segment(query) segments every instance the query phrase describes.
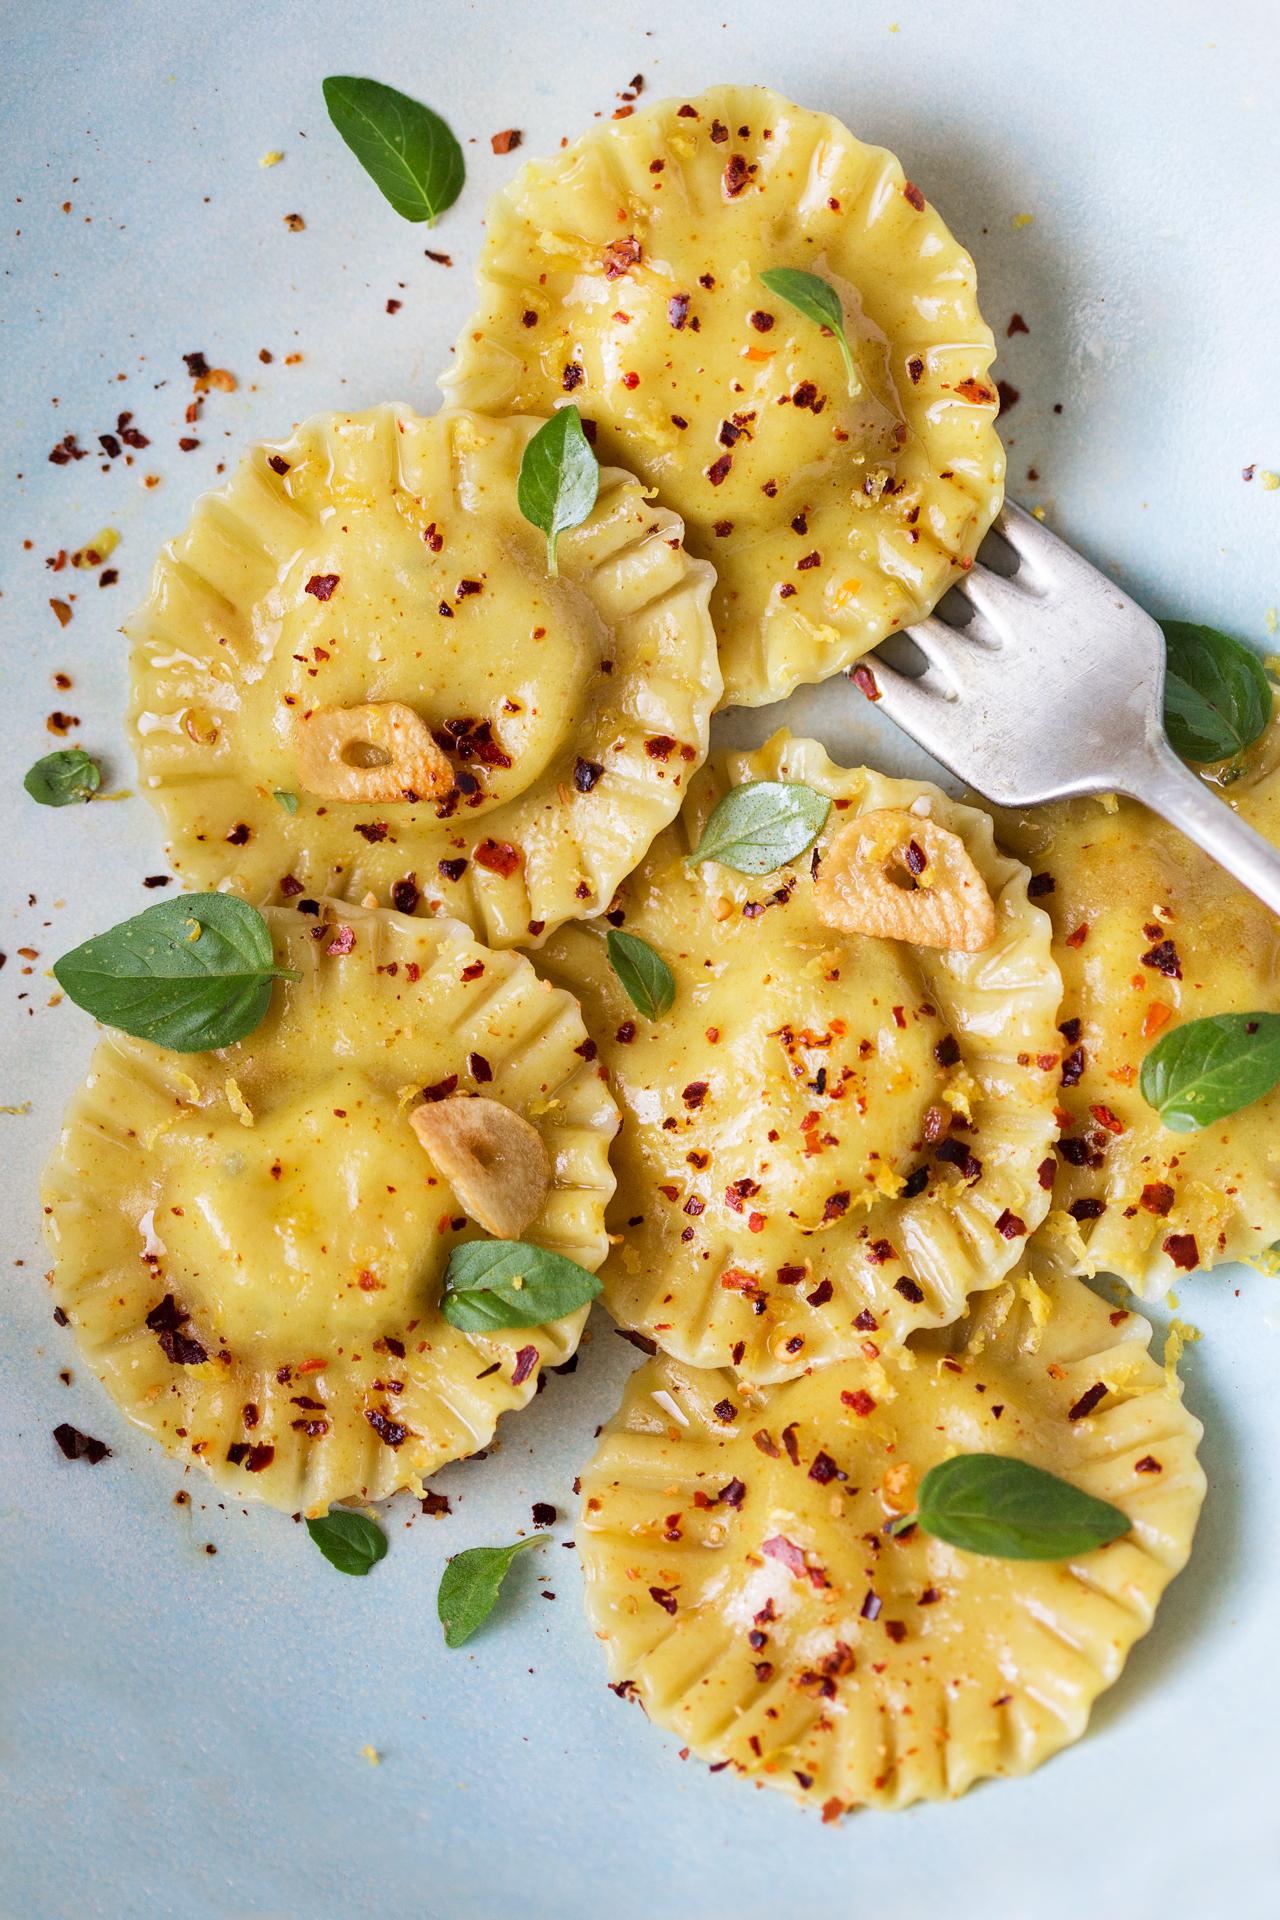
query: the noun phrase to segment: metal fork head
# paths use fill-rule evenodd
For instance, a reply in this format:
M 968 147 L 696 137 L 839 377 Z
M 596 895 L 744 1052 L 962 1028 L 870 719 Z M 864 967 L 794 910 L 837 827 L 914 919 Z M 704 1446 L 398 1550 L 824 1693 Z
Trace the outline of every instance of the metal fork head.
M 1019 806 L 1121 786 L 1120 771 L 1160 739 L 1165 647 L 1158 624 L 1081 556 L 1020 508 L 1007 502 L 992 528 L 1014 555 L 1014 570 L 1004 575 L 976 561 L 932 616 L 904 630 L 928 664 L 916 677 L 878 651 L 852 671 L 855 682 L 942 764 L 999 806 Z M 963 626 L 947 619 L 959 601 L 969 613 Z

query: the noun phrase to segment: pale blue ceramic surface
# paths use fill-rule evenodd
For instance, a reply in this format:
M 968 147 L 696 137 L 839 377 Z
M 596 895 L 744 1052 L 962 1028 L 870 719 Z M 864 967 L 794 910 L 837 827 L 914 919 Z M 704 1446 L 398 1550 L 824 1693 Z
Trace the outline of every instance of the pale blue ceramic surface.
M 0 1145 L 7 1247 L 0 1419 L 0 1913 L 4 1920 L 337 1920 L 370 1913 L 448 1920 L 948 1918 L 1147 1920 L 1181 1910 L 1259 1920 L 1276 1912 L 1280 1533 L 1277 1284 L 1230 1272 L 1184 1286 L 1180 1310 L 1205 1330 L 1184 1369 L 1213 1485 L 1193 1560 L 1083 1742 L 1028 1780 L 980 1789 L 959 1804 L 823 1827 L 779 1798 L 706 1773 L 610 1693 L 581 1609 L 569 1487 L 634 1355 L 598 1317 L 576 1378 L 555 1380 L 489 1457 L 438 1477 L 455 1513 L 439 1522 L 393 1513 L 391 1554 L 365 1582 L 336 1576 L 288 1519 L 220 1504 L 151 1449 L 110 1408 L 51 1319 L 34 1204 L 35 1175 L 92 1044 L 91 1022 L 68 1006 L 48 1011 L 48 961 L 93 930 L 146 904 L 140 877 L 162 868 L 157 827 L 141 800 L 58 814 L 34 809 L 16 787 L 55 705 L 74 711 L 120 785 L 131 781 L 120 728 L 126 670 L 116 622 L 144 593 L 153 552 L 248 436 L 281 434 L 310 411 L 395 397 L 433 408 L 435 376 L 467 308 L 484 199 L 523 157 L 494 158 L 488 135 L 517 125 L 531 154 L 579 132 L 640 71 L 651 97 L 727 79 L 767 82 L 895 149 L 977 258 L 984 308 L 1001 339 L 1015 310 L 1031 328 L 1007 344 L 999 370 L 1022 394 L 1007 420 L 1012 486 L 1157 610 L 1215 619 L 1259 640 L 1280 590 L 1280 495 L 1240 479 L 1246 464 L 1280 468 L 1277 39 L 1274 6 L 810 0 L 521 5 L 5 0 L 0 165 L 7 215 L 0 347 L 5 888 L 0 913 L 3 1073 Z M 326 124 L 318 83 L 331 70 L 396 82 L 443 110 L 469 145 L 467 192 L 431 236 L 396 219 Z M 447 1551 L 511 1537 L 538 1498 L 567 1516 L 517 1573 L 492 1627 L 462 1652 L 445 1653 L 434 1616 L 434 1586 Z M 842 686 L 791 707 L 837 751 L 913 759 Z M 124 407 L 152 442 L 131 470 L 46 461 L 66 431 L 90 446 Z M 82 543 L 106 523 L 122 530 L 116 589 L 45 573 L 44 555 Z M 192 454 L 177 451 L 191 349 L 240 375 L 238 393 L 211 397 Z M 115 1455 L 96 1470 L 62 1461 L 49 1434 L 64 1418 L 108 1439 Z M 80 596 L 65 634 L 47 604 L 71 584 Z

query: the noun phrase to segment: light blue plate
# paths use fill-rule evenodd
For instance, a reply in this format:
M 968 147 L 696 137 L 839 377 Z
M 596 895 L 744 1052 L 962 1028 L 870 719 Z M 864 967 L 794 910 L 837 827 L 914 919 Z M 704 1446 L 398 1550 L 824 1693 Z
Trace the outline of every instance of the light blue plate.
M 152 1450 L 116 1415 L 52 1321 L 34 1212 L 35 1177 L 93 1040 L 86 1016 L 48 1004 L 53 957 L 149 900 L 139 881 L 162 867 L 156 823 L 140 799 L 63 813 L 37 810 L 17 791 L 21 770 L 50 745 L 46 713 L 69 709 L 125 786 L 123 614 L 143 596 L 154 551 L 250 436 L 280 434 L 311 411 L 396 397 L 433 409 L 435 376 L 466 313 L 485 197 L 520 161 L 582 131 L 640 71 L 649 97 L 730 79 L 767 82 L 895 149 L 977 258 L 984 309 L 1001 339 L 1015 310 L 1031 330 L 1006 342 L 999 371 L 1021 394 L 1006 420 L 1012 487 L 1156 610 L 1209 619 L 1258 639 L 1280 591 L 1280 497 L 1240 471 L 1280 466 L 1280 150 L 1274 5 L 954 4 L 947 0 L 469 4 L 8 0 L 0 142 L 10 238 L 2 287 L 4 724 L 3 1079 L 0 1158 L 14 1263 L 2 1305 L 0 1907 L 5 1920 L 338 1920 L 373 1913 L 445 1920 L 722 1920 L 866 1915 L 867 1920 L 1146 1920 L 1182 1910 L 1256 1920 L 1276 1914 L 1280 1693 L 1275 1594 L 1280 1588 L 1280 1301 L 1273 1281 L 1227 1272 L 1186 1284 L 1180 1311 L 1205 1330 L 1184 1368 L 1213 1486 L 1192 1561 L 1083 1742 L 1025 1781 L 979 1789 L 961 1803 L 825 1827 L 777 1797 L 706 1772 L 610 1692 L 580 1605 L 570 1486 L 634 1356 L 598 1315 L 577 1376 L 556 1380 L 484 1460 L 440 1475 L 452 1518 L 393 1511 L 391 1554 L 367 1581 L 341 1579 L 285 1518 L 223 1505 Z M 468 141 L 469 186 L 433 234 L 398 221 L 327 126 L 319 82 L 328 71 L 373 74 L 430 101 Z M 565 1515 L 538 1553 L 522 1557 L 492 1626 L 463 1652 L 443 1650 L 433 1600 L 445 1554 L 527 1528 L 534 1499 Z M 818 728 L 836 753 L 920 764 L 843 684 L 792 702 L 791 724 Z M 132 465 L 47 461 L 66 432 L 90 448 L 125 408 L 151 442 Z M 43 565 L 106 525 L 121 529 L 116 588 Z M 184 454 L 185 351 L 237 372 L 239 391 L 212 396 Z M 109 1440 L 114 1457 L 95 1469 L 61 1460 L 49 1430 L 66 1418 Z M 489 135 L 522 127 L 523 154 L 494 157 Z M 74 620 L 61 632 L 47 602 L 72 590 Z

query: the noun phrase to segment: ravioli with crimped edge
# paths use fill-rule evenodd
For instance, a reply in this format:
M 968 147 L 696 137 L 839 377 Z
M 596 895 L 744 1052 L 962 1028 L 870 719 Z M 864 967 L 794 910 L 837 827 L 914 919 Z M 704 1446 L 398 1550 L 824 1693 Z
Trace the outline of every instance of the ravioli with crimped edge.
M 999 1283 L 1048 1208 L 1062 1044 L 1056 1026 L 1062 982 L 1049 950 L 1049 919 L 1027 899 L 1027 870 L 995 849 L 990 819 L 926 783 L 837 767 L 818 744 L 779 733 L 759 752 L 717 755 L 695 781 L 682 816 L 618 893 L 603 925 L 565 928 L 543 952 L 550 972 L 579 996 L 624 1115 L 614 1158 L 619 1184 L 609 1223 L 615 1242 L 603 1272 L 605 1304 L 619 1321 L 691 1365 L 734 1365 L 751 1382 L 775 1381 L 856 1351 L 867 1337 L 901 1339 L 916 1327 L 954 1320 L 970 1293 Z M 732 788 L 760 780 L 804 783 L 833 803 L 815 851 L 763 879 L 686 859 L 716 801 Z M 607 960 L 608 925 L 645 939 L 669 964 L 675 979 L 675 1005 L 653 1021 L 636 1014 Z M 938 936 L 941 913 L 972 951 L 917 943 Z
M 704 1758 L 822 1808 L 825 1815 L 959 1795 L 980 1778 L 1024 1774 L 1083 1733 L 1094 1698 L 1117 1678 L 1132 1644 L 1150 1627 L 1163 1589 L 1186 1562 L 1205 1486 L 1195 1449 L 1202 1430 L 1147 1349 L 1150 1325 L 1064 1277 L 1033 1312 L 1011 1284 L 974 1302 L 969 1317 L 948 1330 L 822 1368 L 761 1394 L 745 1394 L 729 1372 L 695 1370 L 661 1357 L 637 1370 L 583 1477 L 578 1539 L 590 1622 L 604 1646 L 612 1685 Z M 1002 1560 L 951 1546 L 916 1527 L 896 1538 L 886 1528 L 910 1515 L 923 1473 L 956 1453 L 999 1453 L 1025 1460 L 1120 1508 L 1132 1529 L 1108 1545 L 1063 1561 Z
M 571 400 L 595 427 L 600 454 L 632 467 L 684 518 L 689 549 L 714 562 L 719 578 L 713 598 L 728 703 L 762 704 L 844 668 L 891 632 L 922 616 L 968 565 L 1002 500 L 1004 457 L 995 429 L 994 340 L 977 307 L 973 263 L 891 154 L 858 141 L 835 117 L 798 107 L 765 88 L 723 86 L 603 124 L 551 159 L 530 162 L 490 204 L 479 268 L 479 305 L 458 339 L 456 364 L 441 381 L 451 401 L 493 410 L 546 412 Z M 783 268 L 819 275 L 837 293 L 856 370 L 852 393 L 837 340 L 762 284 L 760 272 Z
M 563 1363 L 576 1349 L 586 1308 L 547 1326 L 465 1334 L 441 1316 L 441 1288 L 450 1251 L 488 1224 L 596 1269 L 605 1253 L 604 1210 L 613 1186 L 607 1155 L 618 1117 L 573 999 L 539 979 L 525 956 L 486 949 L 458 921 L 409 917 L 325 900 L 265 910 L 280 964 L 302 970 L 298 984 L 277 984 L 266 1020 L 245 1040 L 212 1054 L 178 1054 L 115 1033 L 99 1044 L 86 1085 L 72 1100 L 42 1188 L 58 1301 L 96 1373 L 126 1414 L 176 1457 L 203 1465 L 222 1488 L 286 1509 L 321 1510 L 334 1499 L 381 1498 L 489 1442 L 500 1414 L 528 1403 L 543 1365 Z M 421 1118 L 459 1103 L 463 1123 L 433 1131 Z M 502 1109 L 501 1125 L 473 1125 L 481 1106 Z
M 1179 833 L 1130 800 L 1068 801 L 1000 821 L 1000 836 L 1036 869 L 1031 888 L 1054 922 L 1054 951 L 1064 978 L 1062 1084 L 1057 1096 L 1066 1121 L 1056 1149 L 1058 1171 L 1045 1238 L 1046 1253 L 1067 1271 L 1120 1274 L 1148 1298 L 1157 1299 L 1188 1272 L 1234 1259 L 1265 1260 L 1280 1235 L 1280 1090 L 1195 1132 L 1170 1131 L 1143 1098 L 1138 1079 L 1145 1054 L 1181 1023 L 1217 1013 L 1280 1011 L 1280 925 L 1264 906 Z M 1258 831 L 1280 845 L 1280 729 L 1274 723 L 1221 794 Z
M 720 681 L 708 604 L 712 570 L 683 551 L 681 522 L 626 472 L 604 468 L 595 512 L 559 542 L 559 577 L 548 575 L 545 538 L 520 515 L 515 490 L 523 449 L 541 422 L 446 412 L 430 420 L 387 406 L 312 419 L 286 443 L 253 447 L 226 488 L 201 500 L 186 532 L 161 554 L 148 601 L 132 621 L 132 726 L 143 789 L 163 816 L 175 869 L 190 885 L 232 884 L 253 900 L 330 892 L 457 914 L 493 945 L 530 944 L 566 917 L 596 913 L 679 805 L 689 773 L 703 758 Z

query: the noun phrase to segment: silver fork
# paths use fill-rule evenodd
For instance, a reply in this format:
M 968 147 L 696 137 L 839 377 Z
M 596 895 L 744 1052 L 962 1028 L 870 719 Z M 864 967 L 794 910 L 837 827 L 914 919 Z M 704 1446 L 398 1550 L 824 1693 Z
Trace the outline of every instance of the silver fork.
M 917 678 L 875 651 L 850 672 L 856 684 L 937 760 L 998 806 L 1021 807 L 1072 796 L 1112 791 L 1135 798 L 1173 824 L 1268 906 L 1280 915 L 1280 853 L 1243 821 L 1177 758 L 1163 731 L 1164 641 L 1157 623 L 1082 557 L 1023 510 L 1007 502 L 993 526 L 1015 556 L 1015 570 L 1006 576 L 976 562 L 947 597 L 962 596 L 970 615 L 962 626 L 951 624 L 940 612 L 904 630 L 928 662 Z

